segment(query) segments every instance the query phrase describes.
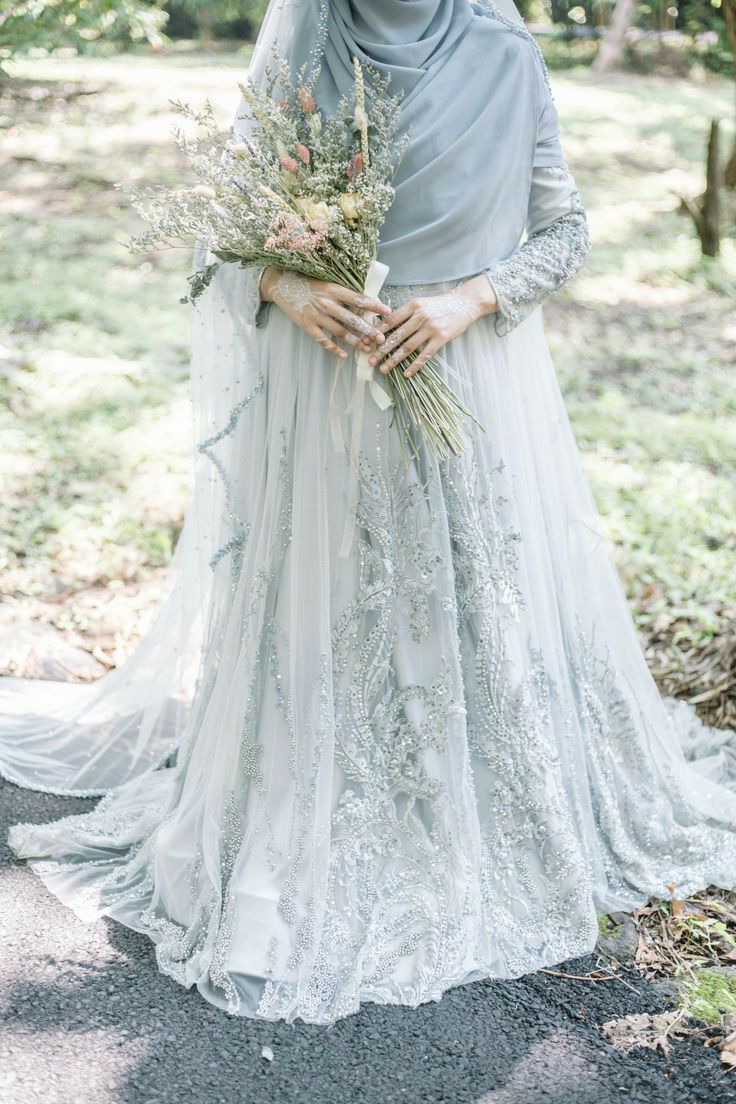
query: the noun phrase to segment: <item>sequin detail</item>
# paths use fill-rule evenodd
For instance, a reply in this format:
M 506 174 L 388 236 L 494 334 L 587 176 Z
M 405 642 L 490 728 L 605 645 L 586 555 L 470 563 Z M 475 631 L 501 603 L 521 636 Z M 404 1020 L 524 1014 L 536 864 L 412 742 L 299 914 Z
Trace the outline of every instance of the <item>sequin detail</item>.
M 210 566 L 214 569 L 222 558 L 235 551 L 241 557 L 249 531 L 249 524 L 239 513 L 235 500 L 231 479 L 223 462 L 214 451 L 217 444 L 225 438 L 231 436 L 237 428 L 241 415 L 250 405 L 256 396 L 263 391 L 264 379 L 261 374 L 250 393 L 241 399 L 234 407 L 225 426 L 198 445 L 198 451 L 213 464 L 222 480 L 225 491 L 225 502 L 229 520 L 234 530 L 232 536 L 213 555 L 210 560 Z
M 534 234 L 507 259 L 498 263 L 486 272 L 497 300 L 497 311 L 493 318 L 497 335 L 503 336 L 512 330 L 551 294 L 565 285 L 582 267 L 590 252 L 590 239 L 586 216 L 578 192 L 571 196 L 569 213 L 560 216 L 546 228 Z
M 550 178 L 558 180 L 567 180 L 571 176 L 569 168 L 565 163 L 557 165 L 535 167 L 535 172 L 540 173 Z

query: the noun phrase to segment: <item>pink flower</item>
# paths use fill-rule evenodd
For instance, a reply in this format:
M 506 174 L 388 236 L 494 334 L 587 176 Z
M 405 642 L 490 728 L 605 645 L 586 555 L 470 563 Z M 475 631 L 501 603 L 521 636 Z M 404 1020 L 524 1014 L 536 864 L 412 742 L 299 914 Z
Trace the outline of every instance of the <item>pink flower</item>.
M 278 214 L 275 219 L 274 232 L 263 244 L 266 251 L 276 253 L 285 251 L 296 252 L 312 252 L 323 246 L 326 240 L 326 232 L 322 230 L 310 231 L 293 212 Z
M 316 109 L 316 101 L 307 88 L 303 87 L 299 89 L 299 100 L 302 110 L 307 114 L 313 113 Z
M 285 98 L 280 98 L 277 102 L 278 106 L 283 109 L 287 107 L 288 105 L 288 100 Z
M 359 152 L 353 156 L 349 165 L 347 166 L 346 173 L 349 179 L 354 180 L 363 171 L 364 165 L 364 161 L 362 153 Z
M 313 252 L 322 246 L 326 239 L 326 235 L 320 231 L 292 238 L 289 243 L 289 248 L 295 252 Z
M 310 152 L 308 148 L 299 142 L 296 146 L 296 151 L 299 157 L 305 166 L 310 164 Z
M 279 164 L 286 172 L 293 173 L 298 172 L 300 167 L 298 162 L 291 156 L 286 155 L 279 158 Z

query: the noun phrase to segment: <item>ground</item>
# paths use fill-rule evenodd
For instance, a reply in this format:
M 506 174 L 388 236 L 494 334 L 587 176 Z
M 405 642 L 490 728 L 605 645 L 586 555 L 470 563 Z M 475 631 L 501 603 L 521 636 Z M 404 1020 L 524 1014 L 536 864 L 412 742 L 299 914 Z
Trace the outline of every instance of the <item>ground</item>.
M 186 393 L 187 312 L 179 303 L 187 259 L 182 253 L 132 257 L 123 243 L 140 228 L 125 194 L 113 185 L 173 182 L 183 170 L 169 137 L 172 97 L 199 104 L 209 96 L 224 122 L 232 113 L 243 55 L 25 61 L 0 89 L 3 273 L 0 331 L 1 530 L 10 536 L 0 551 L 0 669 L 12 673 L 93 679 L 124 659 L 155 607 L 185 506 L 189 433 Z M 736 320 L 736 244 L 727 238 L 721 258 L 703 261 L 678 196 L 699 192 L 709 116 L 732 117 L 732 88 L 726 81 L 624 76 L 597 84 L 583 71 L 552 75 L 568 158 L 589 209 L 595 247 L 588 269 L 545 310 L 547 330 L 578 441 L 635 617 L 656 673 L 699 702 L 703 715 L 719 724 L 735 716 L 733 682 L 729 680 L 736 601 L 733 518 L 736 513 Z M 520 981 L 475 983 L 417 1011 L 369 1007 L 329 1030 L 231 1020 L 158 974 L 149 943 L 105 922 L 86 929 L 5 853 L 0 875 L 0 981 L 6 1026 L 0 1049 L 0 1097 L 11 1104 L 201 1099 L 216 1101 L 364 1100 L 507 1104 L 605 1104 L 612 1100 L 736 1101 L 735 1083 L 700 1037 L 676 1041 L 669 1055 L 646 1050 L 618 1053 L 599 1029 L 608 1020 L 665 1008 L 666 992 L 632 973 L 599 982 L 538 975 Z M 49 819 L 85 805 L 3 786 L 0 840 L 10 822 Z M 562 969 L 582 977 L 599 964 L 595 958 Z

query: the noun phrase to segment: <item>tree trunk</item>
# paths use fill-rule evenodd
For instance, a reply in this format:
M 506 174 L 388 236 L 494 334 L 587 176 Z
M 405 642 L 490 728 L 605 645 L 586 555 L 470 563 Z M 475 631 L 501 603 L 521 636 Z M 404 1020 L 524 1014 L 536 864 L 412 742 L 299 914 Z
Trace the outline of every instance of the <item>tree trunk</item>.
M 620 67 L 622 62 L 626 44 L 626 36 L 633 19 L 635 8 L 635 0 L 617 0 L 606 33 L 601 42 L 599 50 L 592 67 L 595 72 L 600 73 L 609 72 Z
M 704 255 L 713 257 L 717 256 L 720 248 L 720 186 L 721 178 L 719 148 L 719 121 L 714 119 L 711 123 L 707 157 L 706 191 L 698 200 L 682 198 L 683 206 L 692 217 L 701 242 L 701 248 Z
M 205 45 L 211 45 L 215 39 L 212 16 L 205 5 L 203 5 L 197 8 L 195 17 L 197 25 L 200 41 Z
M 735 138 L 731 154 L 726 164 L 724 175 L 724 183 L 726 187 L 732 190 L 736 190 L 736 140 Z
M 727 35 L 736 65 L 736 0 L 723 0 L 722 4 Z M 727 187 L 736 190 L 736 141 L 735 139 L 732 151 L 725 167 L 724 182 Z

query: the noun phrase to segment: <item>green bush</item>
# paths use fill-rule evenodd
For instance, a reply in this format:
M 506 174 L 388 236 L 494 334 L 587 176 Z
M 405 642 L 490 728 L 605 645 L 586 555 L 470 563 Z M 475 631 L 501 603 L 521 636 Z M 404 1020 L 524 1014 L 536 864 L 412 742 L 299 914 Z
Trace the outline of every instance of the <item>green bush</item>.
M 246 39 L 255 37 L 267 5 L 267 0 L 213 0 L 205 5 L 195 0 L 170 0 L 163 6 L 169 17 L 167 32 L 172 38 L 190 38 L 197 37 L 231 39 Z
M 159 2 L 143 3 L 139 0 L 26 0 L 10 7 L 0 14 L 0 67 L 11 58 L 22 55 L 33 49 L 51 50 L 66 46 L 83 48 L 101 39 L 122 37 L 126 40 L 160 42 L 167 16 Z

